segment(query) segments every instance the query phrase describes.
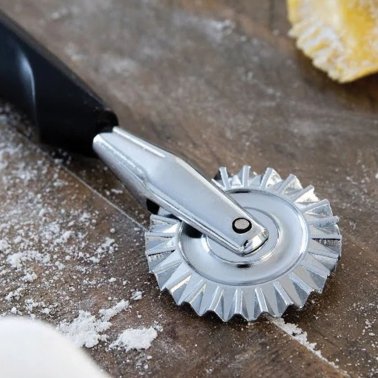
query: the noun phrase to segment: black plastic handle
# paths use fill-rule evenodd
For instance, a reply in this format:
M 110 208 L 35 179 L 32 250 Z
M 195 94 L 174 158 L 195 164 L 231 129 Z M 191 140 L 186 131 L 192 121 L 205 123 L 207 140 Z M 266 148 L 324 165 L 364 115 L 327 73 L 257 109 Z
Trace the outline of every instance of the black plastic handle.
M 73 151 L 92 155 L 92 141 L 95 135 L 118 124 L 117 117 L 104 103 L 99 97 L 59 60 L 39 44 L 29 35 L 0 11 L 0 96 L 9 101 L 24 111 L 35 125 L 41 142 Z

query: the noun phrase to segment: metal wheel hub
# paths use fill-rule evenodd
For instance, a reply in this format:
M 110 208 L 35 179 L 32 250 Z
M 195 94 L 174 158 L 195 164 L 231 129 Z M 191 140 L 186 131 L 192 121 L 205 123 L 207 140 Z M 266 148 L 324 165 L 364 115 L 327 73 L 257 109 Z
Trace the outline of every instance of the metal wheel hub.
M 205 237 L 210 255 L 214 256 L 245 271 L 248 267 L 251 271 L 251 278 L 257 279 L 263 272 L 266 280 L 271 279 L 271 275 L 276 276 L 275 269 L 278 266 L 285 271 L 289 266 L 294 264 L 304 251 L 308 243 L 308 230 L 303 215 L 293 206 L 288 201 L 283 198 L 267 192 L 252 190 L 250 192 L 244 193 L 232 193 L 232 197 L 241 205 L 263 226 L 268 230 L 269 237 L 265 243 L 258 249 L 248 254 L 241 256 L 230 254 L 228 250 L 208 237 Z M 182 245 L 184 254 L 188 251 L 188 261 L 194 249 L 186 248 L 182 241 Z

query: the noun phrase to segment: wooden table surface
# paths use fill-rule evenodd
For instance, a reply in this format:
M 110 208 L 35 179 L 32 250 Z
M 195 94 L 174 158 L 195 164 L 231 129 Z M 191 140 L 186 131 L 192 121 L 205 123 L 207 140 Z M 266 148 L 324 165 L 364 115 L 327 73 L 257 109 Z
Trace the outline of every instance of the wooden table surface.
M 347 85 L 336 84 L 312 66 L 287 35 L 289 29 L 284 1 L 230 0 L 177 1 L 161 0 L 12 0 L 0 0 L 0 7 L 66 63 L 106 99 L 120 117 L 121 126 L 190 160 L 211 178 L 221 164 L 235 171 L 243 164 L 251 164 L 258 173 L 271 165 L 284 177 L 294 172 L 305 185 L 312 183 L 320 196 L 331 200 L 343 234 L 343 254 L 336 274 L 329 281 L 322 296 L 314 295 L 302 312 L 288 311 L 284 320 L 307 333 L 308 344 L 299 342 L 304 335 L 292 335 L 289 329 L 269 320 L 249 324 L 239 318 L 224 324 L 213 316 L 198 317 L 187 307 L 177 308 L 168 294 L 159 294 L 154 278 L 149 275 L 144 255 L 143 234 L 149 218 L 100 162 L 78 156 L 53 159 L 51 152 L 29 140 L 15 129 L 23 123 L 14 110 L 3 104 L 1 108 L 0 167 L 0 277 L 1 313 L 29 314 L 57 325 L 76 318 L 80 309 L 96 315 L 100 308 L 109 308 L 122 299 L 129 300 L 134 289 L 144 292 L 141 301 L 131 301 L 132 306 L 112 319 L 107 339 L 86 350 L 111 376 L 245 376 L 316 377 L 345 375 L 366 377 L 378 374 L 376 317 L 377 308 L 378 181 L 378 76 L 374 75 Z M 147 351 L 109 350 L 109 344 L 124 328 L 154 326 L 161 330 Z

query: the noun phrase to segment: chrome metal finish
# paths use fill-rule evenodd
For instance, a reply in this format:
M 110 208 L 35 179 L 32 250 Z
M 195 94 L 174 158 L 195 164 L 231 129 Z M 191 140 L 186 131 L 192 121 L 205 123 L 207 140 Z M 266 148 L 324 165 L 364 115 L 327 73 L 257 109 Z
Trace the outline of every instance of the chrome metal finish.
M 229 176 L 223 167 L 221 175 L 217 175 L 216 184 L 223 190 L 229 193 L 239 205 L 243 208 L 269 232 L 269 238 L 259 249 L 248 255 L 230 254 L 227 248 L 205 234 L 194 234 L 187 225 L 171 215 L 169 211 L 162 209 L 158 215 L 152 215 L 150 230 L 146 234 L 146 254 L 151 272 L 155 274 L 160 288 L 169 291 L 177 304 L 189 303 L 200 316 L 209 311 L 216 313 L 225 322 L 237 314 L 248 320 L 256 320 L 263 312 L 276 317 L 281 316 L 289 306 L 303 307 L 312 291 L 321 292 L 329 275 L 336 265 L 341 253 L 341 238 L 337 224 L 338 218 L 334 216 L 327 200 L 320 201 L 311 187 L 303 188 L 297 178 L 292 175 L 283 180 L 273 169 L 268 168 L 262 176 L 252 172 L 249 166 L 244 166 L 237 175 Z M 243 220 L 239 226 L 245 226 Z
M 247 255 L 261 247 L 267 239 L 268 235 L 267 230 L 255 219 L 253 214 L 242 207 L 229 195 L 207 180 L 188 164 L 178 157 L 139 138 L 115 126 L 112 132 L 102 133 L 96 136 L 93 143 L 94 150 L 144 205 L 149 199 L 211 239 L 224 247 L 227 255 Z M 233 229 L 236 220 L 238 229 Z M 223 172 L 223 177 L 227 173 Z

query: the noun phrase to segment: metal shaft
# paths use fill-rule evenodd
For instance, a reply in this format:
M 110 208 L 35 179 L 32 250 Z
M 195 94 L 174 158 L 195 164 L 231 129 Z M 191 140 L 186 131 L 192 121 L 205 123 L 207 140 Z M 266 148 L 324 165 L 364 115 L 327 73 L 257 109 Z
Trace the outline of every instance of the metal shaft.
M 144 206 L 147 198 L 193 227 L 229 249 L 231 253 L 242 255 L 246 254 L 260 247 L 267 240 L 267 231 L 229 196 L 207 180 L 197 171 L 187 163 L 176 156 L 141 139 L 115 126 L 112 131 L 99 134 L 94 138 L 93 145 L 94 150 L 122 181 Z

